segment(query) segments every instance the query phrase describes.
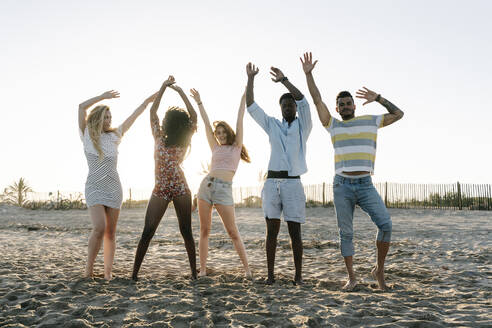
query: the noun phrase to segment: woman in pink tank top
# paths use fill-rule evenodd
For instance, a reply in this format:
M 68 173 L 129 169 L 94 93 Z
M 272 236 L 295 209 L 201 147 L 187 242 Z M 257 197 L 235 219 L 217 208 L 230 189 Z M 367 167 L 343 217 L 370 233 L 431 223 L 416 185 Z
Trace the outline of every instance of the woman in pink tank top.
M 235 221 L 234 201 L 232 195 L 232 181 L 240 159 L 250 163 L 249 156 L 243 144 L 243 120 L 245 109 L 245 93 L 242 97 L 237 117 L 236 134 L 226 122 L 222 121 L 214 122 L 213 130 L 198 91 L 192 88 L 191 93 L 199 108 L 200 113 L 204 123 L 207 139 L 212 152 L 212 162 L 209 174 L 202 181 L 198 194 L 198 207 L 200 222 L 200 237 L 199 241 L 200 269 L 199 276 L 206 276 L 207 272 L 206 265 L 208 253 L 208 241 L 211 225 L 212 208 L 215 207 L 228 233 L 244 267 L 246 277 L 251 279 L 252 275 L 248 263 L 246 252 Z

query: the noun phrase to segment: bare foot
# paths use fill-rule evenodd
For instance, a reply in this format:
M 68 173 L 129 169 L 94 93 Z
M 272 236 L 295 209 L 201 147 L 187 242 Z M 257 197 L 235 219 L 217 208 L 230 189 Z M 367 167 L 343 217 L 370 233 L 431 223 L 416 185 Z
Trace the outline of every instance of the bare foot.
M 377 266 L 376 268 L 375 266 L 371 272 L 371 274 L 376 281 L 377 281 L 379 289 L 384 291 L 388 289 L 388 288 L 385 283 L 384 274 L 384 270 L 378 270 Z
M 355 288 L 357 284 L 357 280 L 355 279 L 349 279 L 346 283 L 342 288 L 343 291 L 351 291 Z
M 252 280 L 253 278 L 253 276 L 251 270 L 248 269 L 245 273 L 245 278 L 249 280 Z
M 206 268 L 205 270 L 201 270 L 201 268 L 198 274 L 198 277 L 205 277 L 207 274 Z
M 265 282 L 266 285 L 273 285 L 271 284 L 275 283 L 275 279 L 272 277 L 270 277 L 266 279 Z
M 111 273 L 108 275 L 105 274 L 104 277 L 105 280 L 108 281 L 112 280 L 113 277 Z
M 85 271 L 83 277 L 86 278 L 93 278 L 94 274 L 92 269 L 86 266 Z
M 299 286 L 303 285 L 303 279 L 301 278 L 296 278 L 293 282 L 294 285 Z

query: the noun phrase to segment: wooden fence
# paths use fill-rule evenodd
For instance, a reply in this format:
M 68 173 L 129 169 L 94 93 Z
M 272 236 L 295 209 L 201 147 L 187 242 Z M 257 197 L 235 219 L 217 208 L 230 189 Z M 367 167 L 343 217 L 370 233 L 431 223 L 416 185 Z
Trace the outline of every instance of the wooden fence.
M 382 183 L 374 183 L 375 188 L 379 192 L 387 207 L 392 208 L 451 209 L 460 210 L 492 210 L 492 184 L 462 184 L 458 182 L 453 184 L 409 184 L 384 182 Z M 62 193 L 58 191 L 54 193 L 30 193 L 31 207 L 36 208 L 58 209 L 85 208 L 85 201 L 81 192 Z M 306 206 L 310 207 L 317 206 L 333 206 L 333 197 L 332 184 L 324 183 L 312 185 L 305 185 L 304 189 L 306 197 Z M 256 187 L 233 187 L 233 196 L 237 207 L 261 207 L 261 186 Z M 130 188 L 122 207 L 146 207 L 149 191 L 134 191 Z
M 392 183 L 384 182 L 382 183 L 373 183 L 376 189 L 384 201 L 387 207 L 392 208 L 419 208 L 440 209 L 473 210 L 492 210 L 492 185 L 486 184 L 462 184 L 458 182 L 453 184 L 414 184 Z M 333 195 L 332 184 L 324 183 L 313 185 L 305 185 L 304 189 L 306 196 L 306 206 L 333 206 Z M 236 206 L 253 207 L 261 207 L 261 187 L 238 187 L 233 190 Z

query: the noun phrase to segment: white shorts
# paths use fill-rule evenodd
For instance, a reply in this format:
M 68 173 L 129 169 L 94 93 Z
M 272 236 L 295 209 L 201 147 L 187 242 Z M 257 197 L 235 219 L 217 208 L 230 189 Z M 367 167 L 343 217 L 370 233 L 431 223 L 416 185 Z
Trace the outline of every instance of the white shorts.
M 210 204 L 218 204 L 230 206 L 234 206 L 234 202 L 232 194 L 232 182 L 225 181 L 214 177 L 206 176 L 202 181 L 199 190 L 197 198 L 206 201 Z
M 269 219 L 280 219 L 283 211 L 284 221 L 290 221 L 300 223 L 305 223 L 305 207 L 306 199 L 303 187 L 300 179 L 268 178 L 264 184 L 262 191 L 262 206 L 265 217 Z

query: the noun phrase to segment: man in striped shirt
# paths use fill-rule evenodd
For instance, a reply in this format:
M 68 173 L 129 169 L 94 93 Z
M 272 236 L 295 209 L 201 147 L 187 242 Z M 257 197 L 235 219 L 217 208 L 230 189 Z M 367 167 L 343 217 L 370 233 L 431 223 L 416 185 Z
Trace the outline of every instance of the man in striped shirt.
M 335 175 L 333 185 L 334 201 L 340 238 L 340 249 L 345 262 L 348 275 L 348 280 L 342 289 L 351 290 L 356 286 L 357 282 L 353 267 L 353 257 L 354 253 L 353 240 L 353 213 L 356 204 L 371 217 L 378 229 L 376 240 L 377 252 L 377 262 L 371 273 L 376 280 L 380 289 L 385 291 L 386 287 L 384 276 L 384 264 L 391 240 L 392 222 L 384 203 L 372 184 L 371 175 L 373 174 L 376 151 L 377 130 L 382 127 L 387 126 L 401 119 L 404 113 L 398 108 L 380 95 L 364 87 L 356 92 L 356 96 L 366 100 L 363 105 L 376 101 L 387 109 L 389 113 L 382 115 L 367 115 L 355 117 L 354 113 L 356 108 L 351 94 L 347 91 L 340 92 L 337 96 L 336 103 L 336 111 L 340 114 L 342 121 L 332 117 L 326 105 L 322 100 L 321 95 L 314 81 L 312 72 L 318 60 L 313 62 L 311 53 L 305 53 L 301 60 L 306 77 L 309 90 L 315 104 L 321 123 L 330 133 L 335 152 Z

